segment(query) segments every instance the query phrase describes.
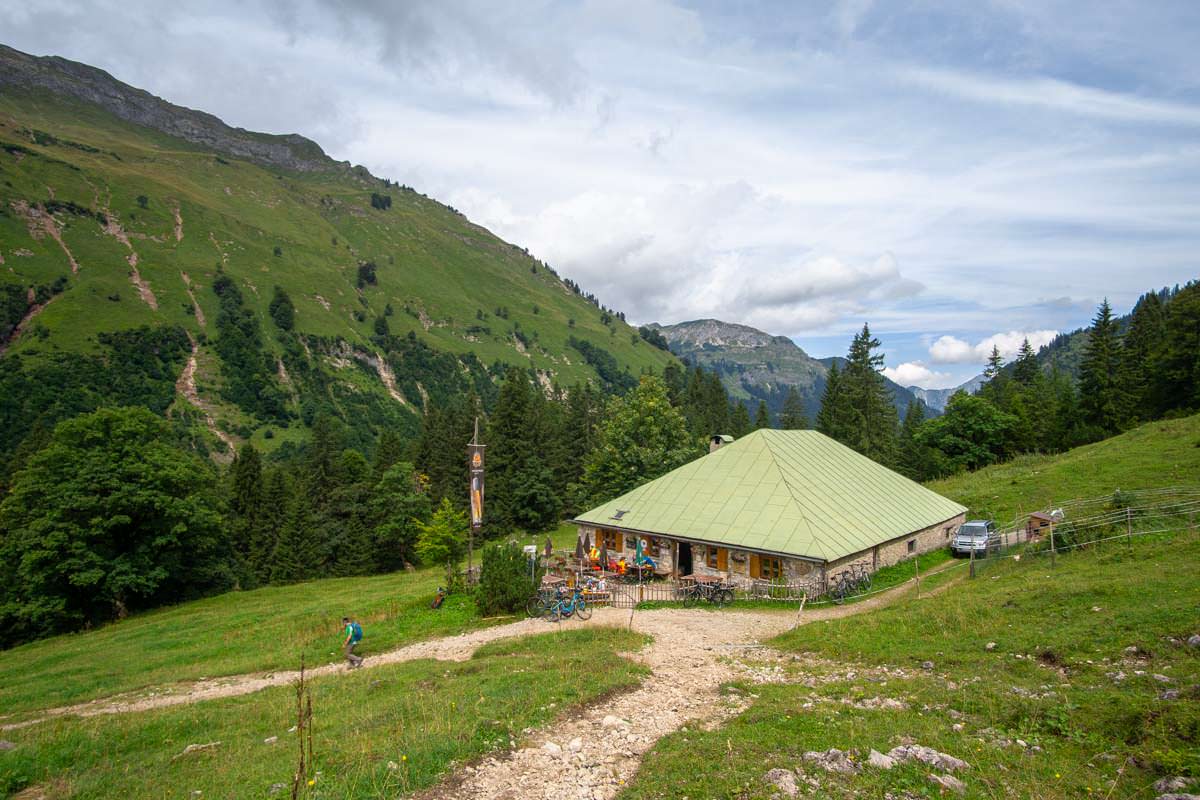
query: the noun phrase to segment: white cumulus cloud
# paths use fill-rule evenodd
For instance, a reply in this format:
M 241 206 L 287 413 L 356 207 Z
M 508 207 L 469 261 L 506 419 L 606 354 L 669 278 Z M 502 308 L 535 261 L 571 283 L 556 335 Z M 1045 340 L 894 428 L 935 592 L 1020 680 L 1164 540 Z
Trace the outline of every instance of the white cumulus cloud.
M 934 363 L 945 364 L 982 363 L 986 361 L 995 347 L 1006 361 L 1015 357 L 1024 341 L 1028 339 L 1035 351 L 1049 343 L 1059 334 L 1057 330 L 1035 330 L 1033 331 L 1011 331 L 994 334 L 981 340 L 973 345 L 966 341 L 951 335 L 942 335 L 929 346 L 929 353 Z
M 919 361 L 901 363 L 895 367 L 886 367 L 881 371 L 886 377 L 902 386 L 917 386 L 928 389 L 935 388 L 944 388 L 958 384 L 956 378 L 949 373 L 935 371 Z

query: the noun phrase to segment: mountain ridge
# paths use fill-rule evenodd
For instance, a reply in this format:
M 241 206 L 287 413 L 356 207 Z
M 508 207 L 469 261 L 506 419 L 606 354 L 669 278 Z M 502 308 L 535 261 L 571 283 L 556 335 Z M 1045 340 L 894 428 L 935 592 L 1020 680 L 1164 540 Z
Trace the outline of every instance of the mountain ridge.
M 507 369 L 525 367 L 546 391 L 585 380 L 611 392 L 628 387 L 643 370 L 661 371 L 676 359 L 648 343 L 616 313 L 528 253 L 421 193 L 329 159 L 303 137 L 275 137 L 230 129 L 213 116 L 171 105 L 91 67 L 56 58 L 35 58 L 6 48 L 0 57 L 0 182 L 0 346 L 0 457 L 13 452 L 26 434 L 105 403 L 144 405 L 177 421 L 198 450 L 228 458 L 230 447 L 249 440 L 265 452 L 302 444 L 315 417 L 328 413 L 355 431 L 350 441 L 367 452 L 384 429 L 415 436 L 425 410 L 474 392 L 488 408 Z M 152 115 L 180 114 L 178 120 L 137 121 L 148 107 Z M 101 373 L 118 367 L 126 385 L 114 386 Z M 162 131 L 191 131 L 190 141 Z
M 317 143 L 298 134 L 264 134 L 230 126 L 214 115 L 171 103 L 144 90 L 128 85 L 100 68 L 56 56 L 32 56 L 0 43 L 0 84 L 30 89 L 39 88 L 56 94 L 67 95 L 102 108 L 122 120 L 147 127 L 176 138 L 261 164 L 303 172 L 326 170 L 348 171 L 352 167 L 346 162 L 337 162 L 327 156 Z
M 773 335 L 747 325 L 708 318 L 665 325 L 655 322 L 649 326 L 660 332 L 667 340 L 672 352 L 684 360 L 716 371 L 733 399 L 752 405 L 765 401 L 771 414 L 778 415 L 790 386 L 796 386 L 811 423 L 819 411 L 829 365 L 845 361 L 840 356 L 821 359 L 813 358 L 788 337 Z M 885 377 L 884 380 L 902 417 L 910 402 L 917 400 L 914 393 Z

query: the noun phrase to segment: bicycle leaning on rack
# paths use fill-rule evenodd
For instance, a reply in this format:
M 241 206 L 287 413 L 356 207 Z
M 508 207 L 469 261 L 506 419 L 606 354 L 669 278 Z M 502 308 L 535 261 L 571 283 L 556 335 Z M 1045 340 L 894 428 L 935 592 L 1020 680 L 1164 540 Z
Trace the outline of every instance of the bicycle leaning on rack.
M 864 564 L 858 564 L 847 569 L 831 580 L 828 590 L 828 596 L 835 604 L 841 604 L 848 598 L 864 594 L 870 591 L 872 583 L 871 572 Z
M 551 622 L 560 622 L 562 618 L 574 616 L 581 620 L 588 620 L 592 615 L 592 608 L 588 605 L 582 593 L 578 587 L 568 592 L 560 588 L 556 591 L 550 602 L 543 606 L 542 617 Z
M 719 582 L 696 582 L 688 586 L 684 587 L 680 590 L 684 607 L 692 607 L 703 601 L 707 601 L 720 607 L 728 605 L 734 600 L 733 585 Z

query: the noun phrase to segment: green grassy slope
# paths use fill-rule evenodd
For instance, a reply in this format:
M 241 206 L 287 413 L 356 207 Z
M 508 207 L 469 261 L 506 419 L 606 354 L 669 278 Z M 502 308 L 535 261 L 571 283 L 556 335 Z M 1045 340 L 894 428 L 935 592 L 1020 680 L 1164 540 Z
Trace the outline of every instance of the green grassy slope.
M 610 693 L 635 687 L 647 670 L 616 654 L 638 650 L 644 637 L 622 630 L 593 627 L 565 629 L 519 640 L 503 640 L 482 646 L 468 662 L 416 661 L 325 677 L 312 682 L 314 785 L 302 797 L 369 798 L 405 796 L 435 782 L 451 765 L 509 748 L 525 729 L 544 724 Z M 58 719 L 4 734 L 16 747 L 0 754 L 0 798 L 32 786 L 30 796 L 86 798 L 161 798 L 165 797 L 244 798 L 288 797 L 297 759 L 295 692 L 290 686 L 241 697 L 145 713 L 82 719 Z M 221 743 L 211 749 L 180 755 L 189 744 Z
M 1074 499 L 1110 495 L 1118 489 L 1129 490 L 1200 484 L 1200 414 L 1184 418 L 1147 423 L 1116 437 L 1051 456 L 1023 456 L 1009 462 L 926 484 L 929 488 L 969 507 L 971 516 L 987 516 L 1005 524 L 1022 514 L 1053 507 Z
M 201 678 L 296 667 L 302 655 L 310 666 L 340 660 L 340 617 L 355 614 L 365 628 L 364 654 L 377 653 L 417 640 L 456 633 L 491 623 L 479 621 L 471 599 L 452 595 L 438 612 L 427 606 L 444 574 L 439 568 L 360 578 L 340 578 L 230 593 L 137 615 L 97 630 L 59 636 L 0 652 L 0 708 L 9 713 L 68 704 L 145 687 Z
M 872 748 L 884 753 L 908 740 L 966 760 L 972 767 L 959 773 L 968 798 L 1156 797 L 1155 780 L 1181 774 L 1200 784 L 1200 651 L 1185 643 L 1196 631 L 1200 592 L 1194 577 L 1200 568 L 1200 537 L 1182 534 L 1060 557 L 1054 570 L 1047 562 L 1013 562 L 981 579 L 962 581 L 934 598 L 911 599 L 873 613 L 795 629 L 772 643 L 797 659 L 783 663 L 791 684 L 740 687 L 757 698 L 750 710 L 719 730 L 676 733 L 660 742 L 623 798 L 737 797 L 752 800 L 779 796 L 762 777 L 771 768 L 800 769 L 804 796 L 878 798 L 943 796 L 926 776 L 939 770 L 911 762 L 887 771 L 864 766 L 858 775 L 832 774 L 804 762 L 803 753 L 838 747 L 863 762 Z M 878 697 L 901 702 L 902 709 L 871 707 Z
M 381 351 L 373 336 L 375 319 L 385 315 L 391 335 L 411 334 L 440 353 L 473 354 L 484 366 L 499 363 L 531 367 L 564 385 L 598 375 L 567 342 L 572 335 L 610 351 L 621 368 L 635 375 L 645 369 L 661 370 L 673 357 L 637 339 L 636 331 L 618 320 L 602 323 L 600 310 L 573 292 L 544 265 L 435 200 L 330 162 L 329 172 L 290 173 L 213 152 L 117 119 L 95 106 L 42 92 L 4 91 L 0 101 L 0 285 L 47 286 L 65 276 L 67 288 L 32 319 L 4 356 L 95 351 L 99 333 L 145 325 L 180 325 L 199 338 L 214 337 L 219 300 L 210 287 L 219 268 L 234 279 L 262 327 L 268 359 L 284 354 L 267 311 L 275 285 L 283 286 L 296 306 L 296 332 L 322 339 L 325 352 L 307 353 L 337 380 L 350 382 L 344 368 Z M 132 283 L 129 259 L 136 251 L 138 272 L 158 305 L 153 309 Z M 368 391 L 393 403 L 374 367 L 366 366 L 371 382 L 347 391 Z M 358 287 L 358 268 L 363 261 L 376 264 L 377 284 Z M 409 407 L 421 406 L 423 389 L 411 382 L 400 390 Z M 197 376 L 202 388 L 219 386 L 220 376 L 202 368 Z M 371 193 L 390 195 L 391 209 L 372 208 Z M 49 224 L 40 210 L 60 203 Z M 60 230 L 61 247 L 49 231 Z

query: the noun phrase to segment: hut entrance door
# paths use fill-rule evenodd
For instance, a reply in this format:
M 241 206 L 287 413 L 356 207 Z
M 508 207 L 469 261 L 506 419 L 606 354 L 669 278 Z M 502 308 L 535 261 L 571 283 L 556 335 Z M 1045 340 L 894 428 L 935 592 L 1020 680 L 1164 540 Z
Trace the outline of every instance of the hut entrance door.
M 678 548 L 678 554 L 677 571 L 679 575 L 688 575 L 693 572 L 691 543 L 686 542 L 680 542 Z

